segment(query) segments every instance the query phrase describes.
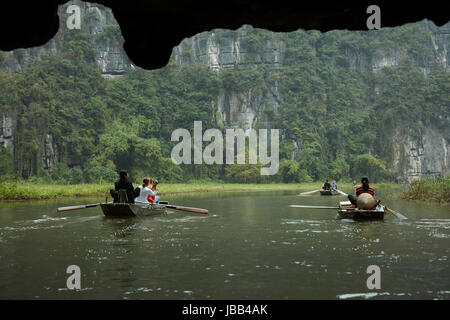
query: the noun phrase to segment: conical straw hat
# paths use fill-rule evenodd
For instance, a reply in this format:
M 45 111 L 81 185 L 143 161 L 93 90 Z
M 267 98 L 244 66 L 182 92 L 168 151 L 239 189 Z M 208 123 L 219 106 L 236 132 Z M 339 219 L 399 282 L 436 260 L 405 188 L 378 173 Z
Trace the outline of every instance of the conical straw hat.
M 369 210 L 373 208 L 375 204 L 375 200 L 373 196 L 367 193 L 362 193 L 364 194 L 359 195 L 357 199 L 357 204 L 358 208 L 362 209 Z

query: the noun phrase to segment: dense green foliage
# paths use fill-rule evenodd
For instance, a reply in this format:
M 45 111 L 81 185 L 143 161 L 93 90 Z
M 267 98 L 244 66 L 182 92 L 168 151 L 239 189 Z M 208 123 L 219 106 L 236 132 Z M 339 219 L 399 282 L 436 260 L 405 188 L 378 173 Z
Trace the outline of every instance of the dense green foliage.
M 280 72 L 284 101 L 279 117 L 279 125 L 285 124 L 288 136 L 297 141 L 303 150 L 296 159 L 314 179 L 322 179 L 326 176 L 332 176 L 338 179 L 344 177 L 359 177 L 364 174 L 371 177 L 372 181 L 393 179 L 396 173 L 392 172 L 394 155 L 393 138 L 395 130 L 417 137 L 422 135 L 425 124 L 435 123 L 439 126 L 440 118 L 448 117 L 450 111 L 449 104 L 450 75 L 438 66 L 434 66 L 428 78 L 412 60 L 420 57 L 425 60 L 432 54 L 423 25 L 415 24 L 399 28 L 376 32 L 345 32 L 333 31 L 322 35 L 316 32 L 297 32 L 286 35 L 288 47 L 285 66 Z M 372 72 L 370 64 L 360 67 L 350 68 L 346 54 L 348 50 L 368 59 L 375 59 L 383 51 L 393 50 L 393 47 L 405 55 L 397 66 L 383 68 L 380 72 Z
M 450 75 L 437 65 L 431 67 L 431 73 L 425 77 L 417 61 L 432 61 L 433 57 L 428 31 L 423 24 L 412 24 L 400 28 L 363 32 L 334 31 L 322 34 L 317 31 L 276 34 L 249 28 L 242 36 L 242 47 L 249 52 L 248 61 L 238 68 L 215 72 L 202 65 L 191 63 L 179 67 L 173 59 L 165 68 L 153 71 L 134 70 L 115 80 L 105 80 L 95 63 L 92 45 L 84 32 L 75 30 L 65 35 L 63 49 L 58 55 L 42 57 L 18 74 L 0 71 L 0 114 L 13 114 L 17 120 L 14 138 L 14 153 L 6 149 L 0 151 L 0 168 L 4 174 L 22 179 L 39 179 L 45 182 L 56 181 L 67 183 L 109 182 L 115 179 L 117 170 L 128 169 L 136 180 L 148 175 L 165 181 L 179 182 L 193 179 L 249 183 L 272 182 L 306 182 L 328 178 L 349 180 L 368 174 L 372 181 L 393 180 L 397 174 L 393 169 L 393 136 L 395 132 L 406 133 L 419 137 L 426 125 L 445 126 L 450 113 Z M 260 165 L 174 165 L 169 158 L 175 142 L 170 142 L 171 134 L 176 128 L 186 128 L 192 132 L 194 120 L 202 120 L 204 129 L 226 127 L 217 111 L 216 103 L 220 90 L 227 92 L 250 92 L 261 99 L 263 107 L 256 128 L 270 121 L 272 128 L 281 128 L 283 139 L 280 144 L 280 172 L 272 177 L 262 177 L 259 173 Z M 287 47 L 282 67 L 273 67 L 260 62 L 266 41 L 274 36 Z M 374 72 L 369 63 L 354 66 L 355 54 L 373 62 L 391 51 L 399 51 L 402 57 L 398 65 Z M 58 164 L 50 170 L 43 170 L 42 161 L 47 133 L 53 137 Z M 266 106 L 269 92 L 275 85 L 280 88 L 282 99 L 278 113 Z M 118 26 L 108 26 L 98 38 L 106 37 L 117 43 Z M 216 31 L 215 42 L 221 42 L 229 31 Z M 292 141 L 299 147 L 295 154 Z
M 415 181 L 411 184 L 408 188 L 401 196 L 401 198 L 415 200 L 429 201 L 445 203 L 450 203 L 450 176 L 445 177 L 430 177 Z

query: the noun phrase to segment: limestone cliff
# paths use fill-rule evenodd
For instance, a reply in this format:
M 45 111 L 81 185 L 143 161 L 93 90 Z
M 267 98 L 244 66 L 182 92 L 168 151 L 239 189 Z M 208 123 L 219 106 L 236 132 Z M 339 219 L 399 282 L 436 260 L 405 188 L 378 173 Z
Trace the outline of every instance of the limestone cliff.
M 250 65 L 263 64 L 274 71 L 284 65 L 287 44 L 281 34 L 267 31 L 254 29 L 250 26 L 244 26 L 235 31 L 215 29 L 209 32 L 204 32 L 183 41 L 173 49 L 172 58 L 180 68 L 185 64 L 196 63 L 205 65 L 217 72 L 232 68 L 236 69 Z M 4 53 L 4 57 L 0 60 L 0 69 L 18 72 L 42 55 L 52 55 L 58 53 L 65 44 L 66 36 L 75 31 L 67 28 L 65 24 L 68 15 L 66 11 L 70 4 L 77 4 L 81 10 L 81 31 L 88 35 L 94 50 L 95 61 L 106 78 L 113 78 L 134 67 L 122 49 L 123 42 L 118 25 L 110 9 L 96 4 L 74 1 L 60 7 L 59 12 L 61 19 L 60 29 L 56 36 L 44 46 L 28 49 L 20 49 Z M 449 131 L 450 119 L 443 119 L 439 126 L 427 127 L 421 139 L 415 139 L 398 131 L 394 137 L 394 165 L 399 181 L 409 181 L 423 174 L 440 172 L 446 173 L 450 172 Z M 270 119 L 262 117 L 264 110 L 270 109 L 275 114 L 279 112 L 279 107 L 283 102 L 279 82 L 276 80 L 268 84 L 267 92 L 254 92 L 250 89 L 241 90 L 221 88 L 213 104 L 216 109 L 215 117 L 218 126 L 233 127 L 240 127 L 246 130 L 252 128 L 258 123 L 263 127 L 271 127 Z M 425 75 L 429 74 L 431 65 L 436 62 L 448 71 L 449 65 L 450 23 L 439 28 L 429 21 L 421 21 L 426 27 L 428 40 L 423 45 L 428 47 L 427 55 L 416 57 L 415 62 L 423 71 Z M 404 55 L 404 51 L 394 45 L 391 49 L 380 46 L 376 53 L 368 53 L 362 49 L 349 47 L 344 48 L 346 64 L 349 69 L 362 68 L 378 72 L 384 67 L 398 65 Z M 11 146 L 15 120 L 11 114 L 0 114 L 0 144 Z M 45 139 L 45 153 L 42 157 L 43 168 L 49 168 L 56 162 L 54 145 L 51 136 L 47 135 Z
M 43 46 L 26 49 L 17 49 L 10 52 L 6 52 L 4 60 L 0 65 L 0 69 L 6 69 L 11 71 L 18 72 L 43 55 L 52 55 L 58 53 L 66 43 L 66 37 L 72 32 L 78 32 L 78 30 L 70 30 L 65 23 L 71 14 L 66 12 L 69 5 L 74 4 L 80 7 L 80 31 L 88 35 L 95 54 L 95 59 L 105 77 L 112 77 L 122 74 L 126 71 L 134 67 L 126 55 L 123 50 L 123 41 L 121 37 L 118 25 L 110 9 L 100 5 L 80 1 L 76 0 L 59 7 L 60 25 L 59 30 L 55 37 Z
M 0 147 L 13 147 L 13 119 L 11 115 L 7 113 L 4 113 L 0 119 Z
M 440 130 L 433 126 L 425 129 L 423 135 L 417 139 L 407 135 L 396 132 L 394 137 L 395 155 L 394 166 L 397 170 L 397 179 L 399 182 L 406 183 L 419 178 L 423 175 L 449 174 L 450 156 L 449 130 Z
M 181 68 L 182 64 L 199 63 L 207 65 L 212 69 L 218 71 L 230 68 L 240 68 L 250 63 L 265 64 L 270 68 L 278 68 L 283 65 L 286 45 L 279 33 L 267 32 L 262 45 L 257 52 L 250 50 L 245 44 L 247 31 L 252 30 L 251 26 L 245 26 L 235 31 L 214 30 L 210 32 L 205 32 L 185 40 L 173 50 L 173 57 Z M 449 146 L 450 142 L 450 119 L 442 119 L 440 126 L 427 127 L 421 139 L 414 139 L 410 136 L 397 133 L 394 137 L 394 169 L 397 173 L 397 180 L 401 182 L 409 182 L 425 174 L 450 173 L 450 159 Z M 239 127 L 246 129 L 252 128 L 261 117 L 263 110 L 267 107 L 276 112 L 283 99 L 278 83 L 269 84 L 269 93 L 265 96 L 248 91 L 230 91 L 222 88 L 216 102 L 217 112 L 226 126 Z M 433 22 L 425 20 L 421 22 L 427 31 L 423 45 L 427 47 L 427 55 L 416 57 L 414 63 L 427 75 L 431 72 L 431 67 L 435 62 L 448 72 L 449 68 L 450 23 L 438 28 Z M 348 68 L 353 69 L 358 68 L 371 70 L 375 73 L 379 72 L 385 67 L 397 66 L 405 56 L 404 48 L 397 47 L 394 43 L 390 48 L 386 48 L 381 44 L 376 52 L 369 53 L 359 48 L 344 48 Z M 265 127 L 270 127 L 270 123 L 265 123 Z M 294 150 L 298 150 L 294 141 Z
M 256 39 L 247 37 L 249 32 L 253 34 L 256 30 L 249 26 L 244 26 L 235 31 L 227 30 L 214 30 L 210 32 L 205 32 L 185 40 L 173 50 L 172 58 L 181 66 L 188 63 L 198 63 L 206 65 L 213 70 L 219 72 L 224 69 L 239 68 L 250 65 L 264 64 L 271 68 L 275 69 L 283 65 L 285 45 L 279 34 L 273 32 L 258 30 L 260 37 Z M 224 124 L 231 127 L 238 127 L 247 130 L 253 128 L 258 120 L 262 120 L 261 115 L 266 106 L 277 113 L 282 99 L 280 94 L 278 82 L 274 81 L 267 94 L 253 92 L 249 90 L 240 91 L 221 89 L 216 102 L 217 111 Z M 270 127 L 270 123 L 265 123 L 264 127 Z

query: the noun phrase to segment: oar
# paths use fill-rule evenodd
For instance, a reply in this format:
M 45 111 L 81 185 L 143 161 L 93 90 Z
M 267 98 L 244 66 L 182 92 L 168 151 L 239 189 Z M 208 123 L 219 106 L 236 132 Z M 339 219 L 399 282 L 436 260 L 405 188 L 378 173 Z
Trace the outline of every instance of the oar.
M 298 208 L 302 208 L 319 209 L 333 209 L 335 210 L 340 208 L 338 207 L 321 206 L 315 206 L 299 205 L 290 205 L 290 207 Z
M 399 213 L 392 210 L 385 206 L 385 209 L 396 216 L 398 218 L 401 220 L 404 220 L 409 219 L 407 217 Z
M 97 203 L 93 204 L 89 204 L 74 206 L 63 207 L 59 207 L 57 210 L 57 212 L 62 212 L 76 210 L 84 209 L 89 208 L 95 207 L 100 205 L 102 203 Z
M 344 192 L 340 190 L 335 190 L 342 195 L 346 196 L 349 195 Z
M 172 209 L 183 211 L 196 213 L 203 214 L 208 214 L 208 210 L 207 209 L 188 207 L 172 205 L 163 205 L 166 207 Z
M 320 189 L 316 189 L 318 190 L 315 190 L 307 192 L 300 193 L 299 195 L 306 195 L 314 193 L 318 191 L 320 191 Z

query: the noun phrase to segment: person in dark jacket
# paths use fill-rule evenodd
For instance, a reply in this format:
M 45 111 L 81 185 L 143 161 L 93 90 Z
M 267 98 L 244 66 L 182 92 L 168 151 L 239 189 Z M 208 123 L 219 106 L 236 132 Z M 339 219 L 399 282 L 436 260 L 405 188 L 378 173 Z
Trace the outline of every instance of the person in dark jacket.
M 351 203 L 356 206 L 357 204 L 357 197 L 362 194 L 365 193 L 367 193 L 371 195 L 372 196 L 374 196 L 375 192 L 373 188 L 369 186 L 369 181 L 368 177 L 363 177 L 361 180 L 362 185 L 358 187 L 357 186 L 355 190 L 356 194 L 356 197 L 352 195 L 348 195 L 348 198 Z M 377 205 L 379 202 L 378 200 Z
M 136 196 L 137 198 L 136 191 L 133 187 L 132 183 L 128 180 L 128 174 L 126 171 L 122 171 L 118 174 L 120 175 L 120 179 L 119 180 L 115 182 L 115 190 L 111 189 L 110 192 L 114 200 L 114 202 L 118 202 L 118 195 L 117 191 L 122 190 L 126 190 L 128 201 L 128 203 L 134 203 L 134 200 Z

